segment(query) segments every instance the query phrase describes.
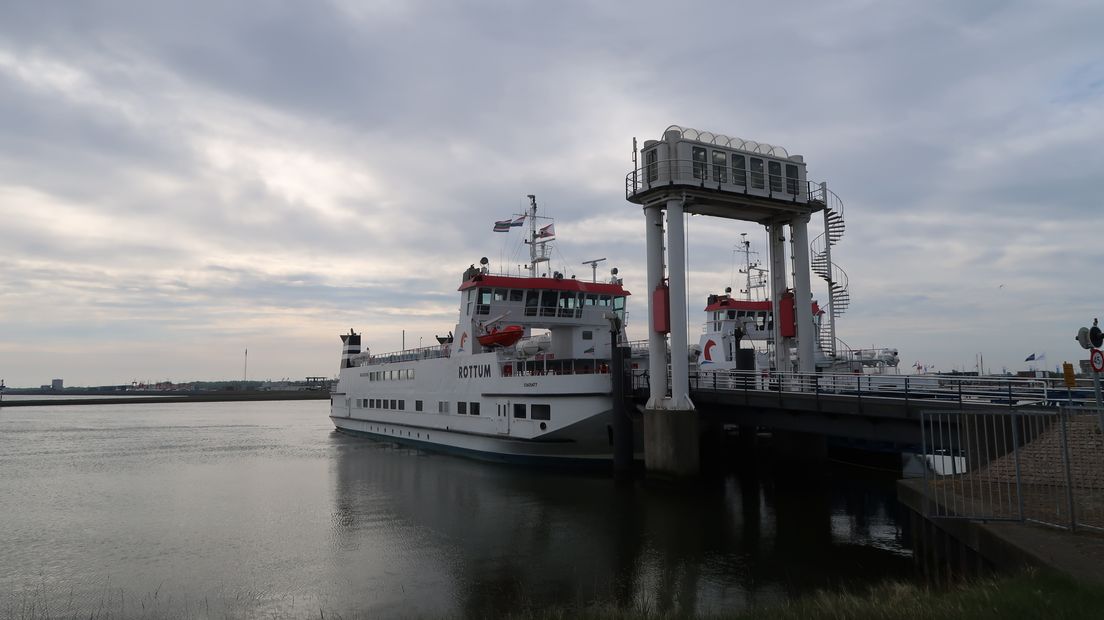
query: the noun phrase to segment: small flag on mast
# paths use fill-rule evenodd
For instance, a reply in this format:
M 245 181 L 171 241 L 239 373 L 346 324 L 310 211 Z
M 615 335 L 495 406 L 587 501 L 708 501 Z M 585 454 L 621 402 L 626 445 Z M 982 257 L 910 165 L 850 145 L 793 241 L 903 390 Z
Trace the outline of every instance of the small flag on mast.
M 496 221 L 493 228 L 493 232 L 508 232 L 512 226 L 511 220 L 503 220 L 501 221 Z
M 1036 357 L 1035 353 L 1031 354 L 1025 358 L 1024 362 L 1031 361 L 1035 361 Z
M 515 227 L 519 227 L 523 225 L 526 217 L 525 215 L 521 215 L 515 219 L 511 222 L 511 226 Z
M 546 238 L 555 236 L 554 224 L 549 224 L 539 229 L 537 236 L 539 238 Z

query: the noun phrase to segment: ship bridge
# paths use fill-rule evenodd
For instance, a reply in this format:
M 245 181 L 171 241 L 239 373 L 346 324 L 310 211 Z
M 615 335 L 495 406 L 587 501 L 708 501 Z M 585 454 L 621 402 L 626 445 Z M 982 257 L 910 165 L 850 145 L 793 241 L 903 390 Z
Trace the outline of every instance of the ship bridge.
M 573 323 L 592 313 L 586 309 L 594 308 L 594 318 L 603 320 L 606 312 L 613 311 L 623 322 L 625 318 L 626 297 L 631 294 L 622 287 L 619 280 L 615 283 L 584 282 L 573 278 L 553 277 L 549 278 L 519 277 L 478 273 L 465 280 L 458 289 L 462 294 L 462 313 L 476 319 L 508 313 L 508 321 L 538 327 L 548 327 Z

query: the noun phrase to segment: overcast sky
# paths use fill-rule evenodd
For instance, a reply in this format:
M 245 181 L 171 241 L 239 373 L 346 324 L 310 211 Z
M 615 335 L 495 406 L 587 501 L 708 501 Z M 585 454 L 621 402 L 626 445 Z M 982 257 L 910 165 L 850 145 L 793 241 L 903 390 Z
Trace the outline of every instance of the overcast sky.
M 68 386 L 241 377 L 247 347 L 250 379 L 335 375 L 340 354 L 338 334 L 354 327 L 377 352 L 425 343 L 454 328 L 461 272 L 484 255 L 498 268 L 524 263 L 517 236 L 492 233 L 492 223 L 521 210 L 530 192 L 557 222 L 560 268 L 589 279 L 583 260 L 606 256 L 631 289 L 630 337 L 646 337 L 644 215 L 623 197 L 633 138 L 655 139 L 672 123 L 777 144 L 806 157 L 810 179 L 823 180 L 844 200 L 847 230 L 833 257 L 850 275 L 852 304 L 838 330 L 850 346 L 897 346 L 904 362 L 972 370 L 978 353 L 992 371 L 1026 369 L 1025 356 L 1045 353 L 1046 368 L 1083 357 L 1074 333 L 1104 311 L 1100 205 L 1104 192 L 1104 3 L 1094 2 L 601 2 L 239 1 L 143 2 L 0 1 L 0 376 L 11 386 L 35 386 L 62 377 Z M 754 225 L 693 217 L 689 223 L 691 341 L 697 341 L 705 295 L 733 284 L 733 248 L 743 231 L 762 252 L 765 233 Z

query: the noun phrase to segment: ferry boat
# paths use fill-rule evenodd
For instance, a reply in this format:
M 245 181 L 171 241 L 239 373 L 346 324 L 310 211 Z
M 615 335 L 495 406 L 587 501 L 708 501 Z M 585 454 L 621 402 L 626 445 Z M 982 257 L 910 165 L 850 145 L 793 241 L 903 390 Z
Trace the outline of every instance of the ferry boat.
M 710 294 L 706 301 L 704 326 L 698 345 L 691 348 L 690 356 L 700 371 L 741 370 L 764 372 L 776 371 L 791 372 L 795 369 L 776 362 L 773 347 L 775 325 L 773 300 L 752 298 L 753 291 L 766 288 L 767 271 L 751 258 L 750 243 L 745 236 L 738 249 L 746 256 L 740 272 L 747 277 L 742 299 L 733 295 L 731 286 L 722 294 Z M 828 312 L 812 299 L 811 306 L 815 364 L 818 371 L 826 374 L 853 373 L 885 374 L 898 371 L 900 358 L 897 348 L 881 347 L 866 349 L 853 349 L 835 337 L 835 347 L 831 346 L 834 332 L 823 324 Z M 795 323 L 797 314 L 793 290 L 785 290 L 781 295 L 778 306 L 779 319 L 777 323 L 781 339 L 793 339 L 797 333 Z M 783 359 L 794 359 L 792 354 Z
M 615 268 L 606 282 L 584 282 L 556 271 L 540 273 L 538 265 L 547 269 L 554 229 L 551 223 L 538 229 L 537 203 L 530 194 L 528 211 L 516 218 L 495 223 L 498 233 L 528 223 L 529 274 L 491 274 L 486 257 L 464 270 L 459 287 L 459 319 L 448 336 L 437 336 L 438 345 L 382 354 L 361 349 L 361 336 L 352 330 L 341 337 L 344 346 L 339 379 L 331 395 L 331 418 L 338 431 L 490 460 L 531 464 L 599 464 L 613 459 L 611 370 L 612 332 L 624 343 L 627 292 Z

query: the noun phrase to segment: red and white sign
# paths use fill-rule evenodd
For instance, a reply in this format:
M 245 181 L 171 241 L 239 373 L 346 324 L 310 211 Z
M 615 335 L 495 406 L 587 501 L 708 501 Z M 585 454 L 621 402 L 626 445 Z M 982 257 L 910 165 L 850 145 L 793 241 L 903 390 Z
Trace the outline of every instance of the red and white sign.
M 1090 365 L 1094 372 L 1104 372 L 1104 351 L 1094 348 L 1090 352 Z

